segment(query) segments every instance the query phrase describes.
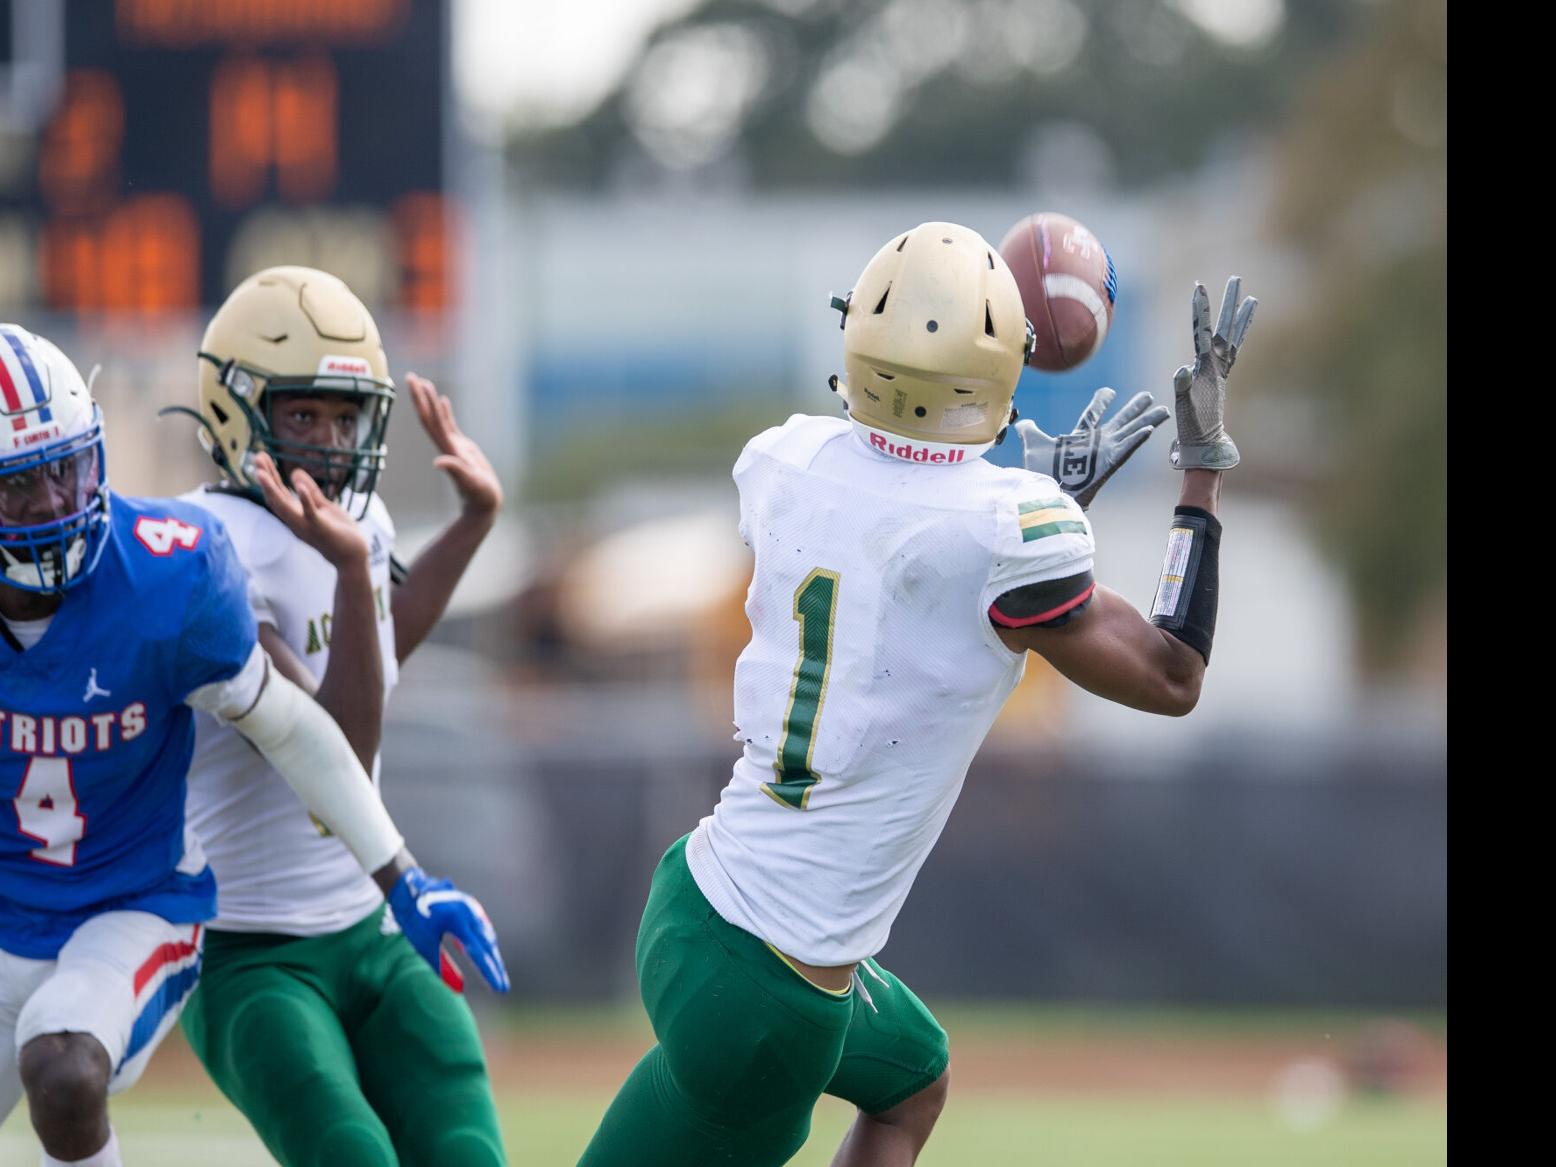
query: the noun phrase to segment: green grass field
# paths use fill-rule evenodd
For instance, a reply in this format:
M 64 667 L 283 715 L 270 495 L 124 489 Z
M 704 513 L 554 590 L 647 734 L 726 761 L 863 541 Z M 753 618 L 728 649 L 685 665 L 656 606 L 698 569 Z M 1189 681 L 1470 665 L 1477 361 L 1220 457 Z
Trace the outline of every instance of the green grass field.
M 959 1009 L 943 1016 L 953 1039 L 953 1091 L 949 1107 L 920 1163 L 928 1167 L 1421 1167 L 1446 1163 L 1446 1036 L 1440 1017 L 1415 1020 L 1432 1050 L 1410 1089 L 1384 1097 L 1352 1092 L 1280 1093 L 1276 1083 L 1302 1084 L 1300 1069 L 1355 1037 L 1366 1019 L 1344 1015 Z M 545 1013 L 483 1022 L 511 1162 L 542 1167 L 573 1164 L 613 1091 L 613 1084 L 640 1052 L 644 1029 L 631 1012 Z M 175 1034 L 138 1087 L 114 1101 L 114 1120 L 131 1167 L 268 1167 L 272 1162 L 241 1116 L 208 1084 Z M 825 1166 L 853 1113 L 843 1103 L 823 1098 L 808 1145 L 793 1162 L 798 1167 Z M 0 1167 L 33 1167 L 38 1154 L 22 1107 L 0 1130 Z

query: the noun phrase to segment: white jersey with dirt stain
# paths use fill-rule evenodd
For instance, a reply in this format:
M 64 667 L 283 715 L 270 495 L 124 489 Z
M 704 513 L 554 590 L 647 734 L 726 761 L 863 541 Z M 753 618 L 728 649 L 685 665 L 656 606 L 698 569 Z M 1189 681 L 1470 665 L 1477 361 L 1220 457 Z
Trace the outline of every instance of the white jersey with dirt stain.
M 803 962 L 824 967 L 850 963 L 877 954 L 951 810 L 973 757 L 1024 670 L 1024 657 L 1001 643 L 987 613 L 993 600 L 1011 589 L 1091 571 L 1094 546 L 1086 516 L 1049 477 L 1019 468 L 1000 468 L 977 456 L 935 465 L 946 449 L 882 436 L 842 419 L 798 415 L 750 441 L 733 469 L 740 495 L 741 534 L 756 556 L 746 607 L 753 637 L 735 666 L 734 715 L 743 752 L 715 810 L 693 832 L 685 853 L 696 883 L 722 917 Z
M 200 712 L 196 719 L 196 745 L 188 779 L 187 818 L 203 845 L 218 883 L 218 914 L 211 929 L 311 936 L 337 932 L 358 922 L 384 902 L 380 891 L 341 841 L 323 830 L 290 786 L 237 731 Z M 250 603 L 258 623 L 272 625 L 317 681 L 322 679 L 329 661 L 336 569 L 255 501 L 228 493 L 201 488 L 182 497 L 220 516 L 250 577 Z M 359 523 L 370 542 L 370 567 L 386 698 L 398 678 L 390 592 L 390 557 L 396 533 L 386 508 L 375 494 Z M 375 756 L 371 777 L 378 783 L 379 759 Z

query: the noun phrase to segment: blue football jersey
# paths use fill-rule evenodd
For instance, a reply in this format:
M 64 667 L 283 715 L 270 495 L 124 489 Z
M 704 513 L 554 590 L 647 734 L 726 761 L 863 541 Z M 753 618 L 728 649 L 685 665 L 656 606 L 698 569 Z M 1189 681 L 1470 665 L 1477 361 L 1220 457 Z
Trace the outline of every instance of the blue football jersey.
M 236 676 L 256 645 L 256 626 L 248 603 L 246 574 L 219 520 L 202 509 L 172 499 L 137 499 L 115 495 L 110 504 L 111 529 L 103 556 L 87 580 L 66 592 L 43 637 L 27 651 L 0 637 L 0 949 L 28 958 L 51 959 L 82 921 L 106 910 L 143 910 L 180 924 L 203 921 L 215 915 L 215 881 L 196 843 L 185 838 L 185 779 L 194 744 L 193 712 L 184 699 L 197 687 Z

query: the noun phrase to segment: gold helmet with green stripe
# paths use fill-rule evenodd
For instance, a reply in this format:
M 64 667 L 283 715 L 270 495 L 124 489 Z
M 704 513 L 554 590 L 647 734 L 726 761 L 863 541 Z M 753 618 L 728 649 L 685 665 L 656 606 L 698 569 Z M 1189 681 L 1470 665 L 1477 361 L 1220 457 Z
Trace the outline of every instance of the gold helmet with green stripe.
M 209 323 L 199 348 L 199 418 L 202 422 L 201 441 L 232 486 L 257 494 L 251 472 L 253 455 L 263 449 L 285 470 L 302 467 L 331 499 L 348 492 L 365 508 L 386 460 L 385 437 L 395 391 L 377 326 L 370 312 L 342 280 L 326 272 L 302 266 L 276 266 L 251 275 L 232 292 Z M 340 398 L 357 404 L 353 434 L 334 444 L 286 438 L 276 432 L 277 409 L 291 398 Z
M 832 378 L 853 419 L 864 425 L 915 440 L 962 445 L 988 444 L 999 439 L 1014 416 L 1013 397 L 1022 366 L 1035 341 L 1015 278 L 997 250 L 973 230 L 953 223 L 927 222 L 891 240 L 869 261 L 848 298 L 832 300 L 843 314 L 845 378 Z

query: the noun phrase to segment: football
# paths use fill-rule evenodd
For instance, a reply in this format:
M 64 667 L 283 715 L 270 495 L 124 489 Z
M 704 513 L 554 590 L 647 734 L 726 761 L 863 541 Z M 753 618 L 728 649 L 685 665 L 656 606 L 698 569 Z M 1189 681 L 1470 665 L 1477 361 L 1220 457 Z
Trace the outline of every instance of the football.
M 1036 332 L 1036 348 L 1027 363 L 1037 369 L 1054 372 L 1076 368 L 1102 347 L 1112 320 L 1118 286 L 1113 262 L 1098 238 L 1076 219 L 1058 212 L 1040 212 L 1023 218 L 1008 231 L 998 247 L 1020 289 L 1026 313 Z

